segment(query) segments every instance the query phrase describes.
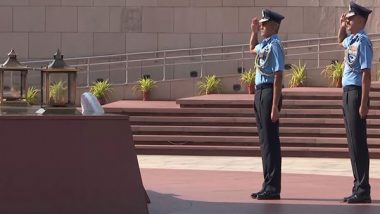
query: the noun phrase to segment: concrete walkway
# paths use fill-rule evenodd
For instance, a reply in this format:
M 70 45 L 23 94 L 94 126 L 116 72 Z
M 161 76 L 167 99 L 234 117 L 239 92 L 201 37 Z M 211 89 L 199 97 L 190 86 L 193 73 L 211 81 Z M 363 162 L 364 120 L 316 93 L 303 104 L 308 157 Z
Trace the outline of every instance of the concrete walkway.
M 276 201 L 259 201 L 249 198 L 250 193 L 259 189 L 262 181 L 261 164 L 261 159 L 253 157 L 217 157 L 195 156 L 147 156 L 139 155 L 139 161 L 144 185 L 152 202 L 149 206 L 150 214 L 207 214 L 211 213 L 224 214 L 281 213 L 290 214 L 349 213 L 371 214 L 380 213 L 380 160 L 371 160 L 371 182 L 373 203 L 364 205 L 349 205 L 341 202 L 342 198 L 350 194 L 353 179 L 349 160 L 345 159 L 292 158 L 283 158 L 282 200 Z
M 163 169 L 201 170 L 220 171 L 234 171 L 257 172 L 262 172 L 262 163 L 260 157 L 225 157 L 217 156 L 213 157 L 207 156 L 170 156 L 148 155 L 139 155 L 138 157 L 140 168 Z M 349 159 L 316 158 L 294 158 L 288 157 L 282 159 L 282 173 L 303 174 L 326 175 L 345 176 L 352 176 L 350 161 Z M 370 174 L 371 178 L 376 178 L 380 179 L 380 159 L 372 159 L 370 162 Z

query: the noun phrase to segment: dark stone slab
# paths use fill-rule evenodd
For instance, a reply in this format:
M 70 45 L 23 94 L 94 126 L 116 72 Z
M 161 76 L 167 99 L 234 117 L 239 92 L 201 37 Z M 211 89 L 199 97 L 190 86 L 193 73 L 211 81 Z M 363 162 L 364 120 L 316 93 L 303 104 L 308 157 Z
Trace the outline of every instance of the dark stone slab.
M 129 121 L 127 116 L 0 116 L 0 213 L 25 214 L 34 213 L 45 214 L 75 214 L 136 213 L 140 214 L 148 213 L 146 204 L 147 198 L 143 187 L 131 133 Z

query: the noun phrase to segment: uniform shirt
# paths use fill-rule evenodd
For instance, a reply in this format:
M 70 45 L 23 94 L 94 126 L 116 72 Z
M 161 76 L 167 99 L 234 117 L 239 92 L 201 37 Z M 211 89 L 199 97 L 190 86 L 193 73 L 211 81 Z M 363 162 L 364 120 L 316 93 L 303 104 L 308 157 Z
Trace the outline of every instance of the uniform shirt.
M 345 38 L 342 44 L 346 50 L 345 57 L 345 63 L 342 81 L 343 86 L 353 85 L 360 86 L 362 85 L 362 69 L 367 69 L 371 68 L 372 58 L 373 57 L 372 44 L 367 35 L 364 31 L 361 31 L 355 35 L 351 35 Z
M 284 63 L 284 54 L 283 49 L 281 45 L 281 42 L 277 34 L 275 34 L 270 37 L 266 38 L 259 43 L 255 48 L 256 53 L 259 55 L 259 65 L 263 65 L 266 57 L 269 57 L 267 62 L 259 71 L 256 67 L 256 73 L 255 84 L 257 85 L 265 83 L 274 83 L 274 73 L 283 71 L 285 66 Z M 262 72 L 270 75 L 264 75 L 260 73 Z

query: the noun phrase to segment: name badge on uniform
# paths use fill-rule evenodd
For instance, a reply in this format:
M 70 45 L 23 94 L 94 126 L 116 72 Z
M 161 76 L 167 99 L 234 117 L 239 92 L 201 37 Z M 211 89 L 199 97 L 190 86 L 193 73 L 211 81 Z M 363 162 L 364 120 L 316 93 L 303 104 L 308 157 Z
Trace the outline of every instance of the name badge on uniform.
M 345 60 L 350 67 L 354 67 L 353 66 L 356 62 L 358 59 L 358 54 L 359 42 L 355 42 L 346 49 L 345 58 Z
M 268 62 L 269 62 L 270 54 L 272 49 L 272 45 L 270 44 L 266 46 L 259 51 L 259 55 L 258 53 L 255 60 L 255 67 L 256 67 L 258 72 L 262 75 L 267 76 L 272 76 L 275 74 L 271 73 L 267 73 L 263 71 L 264 67 L 267 66 Z
M 259 55 L 260 59 L 265 60 L 268 56 L 268 54 L 270 50 L 270 47 L 269 49 L 267 45 L 266 47 L 261 49 L 259 53 Z
M 357 42 L 349 46 L 348 51 L 349 55 L 351 55 L 355 57 L 355 59 L 358 53 L 358 49 L 359 43 Z

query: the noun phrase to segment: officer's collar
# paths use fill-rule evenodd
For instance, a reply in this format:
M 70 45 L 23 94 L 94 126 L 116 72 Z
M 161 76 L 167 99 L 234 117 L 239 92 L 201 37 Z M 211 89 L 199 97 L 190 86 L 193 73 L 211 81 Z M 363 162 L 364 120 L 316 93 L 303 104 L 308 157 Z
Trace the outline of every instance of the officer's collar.
M 361 36 L 362 35 L 367 35 L 367 34 L 364 30 L 364 29 L 361 30 L 357 33 L 351 36 L 353 36 L 353 39 L 355 39 Z
M 264 39 L 263 38 L 263 43 L 268 43 L 273 39 L 278 39 L 279 38 L 278 34 L 275 34 L 271 35 L 271 36 Z

